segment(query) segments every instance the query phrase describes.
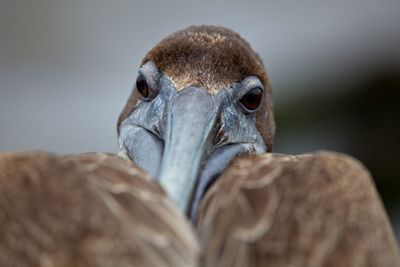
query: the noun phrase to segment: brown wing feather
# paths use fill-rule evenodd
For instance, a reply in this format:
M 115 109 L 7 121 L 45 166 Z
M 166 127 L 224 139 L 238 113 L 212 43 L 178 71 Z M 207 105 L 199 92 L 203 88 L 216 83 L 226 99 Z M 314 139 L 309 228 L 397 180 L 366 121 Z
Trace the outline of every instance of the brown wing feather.
M 40 266 L 47 267 L 56 266 L 60 267 L 103 266 L 195 266 L 198 249 L 197 242 L 190 226 L 169 201 L 159 186 L 152 182 L 149 177 L 129 162 L 110 155 L 100 154 L 90 154 L 60 157 L 42 153 L 25 153 L 21 154 L 0 154 L 0 266 Z
M 398 250 L 393 232 L 382 204 L 369 173 L 359 162 L 347 156 L 333 153 L 321 152 L 306 156 L 289 156 L 269 154 L 261 156 L 249 156 L 236 159 L 206 195 L 201 208 L 198 225 L 199 236 L 204 250 L 203 266 L 309 266 L 400 266 Z

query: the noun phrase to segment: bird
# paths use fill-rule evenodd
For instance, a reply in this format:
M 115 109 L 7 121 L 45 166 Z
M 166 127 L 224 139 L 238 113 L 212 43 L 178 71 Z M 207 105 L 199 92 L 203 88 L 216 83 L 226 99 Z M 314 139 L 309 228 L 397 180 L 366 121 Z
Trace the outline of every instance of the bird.
M 0 238 L 0 262 L 5 266 L 55 266 L 58 259 L 57 266 L 287 266 L 400 266 L 397 244 L 387 215 L 368 170 L 357 159 L 335 152 L 323 151 L 300 155 L 285 155 L 272 152 L 275 129 L 272 95 L 269 79 L 261 59 L 248 42 L 232 30 L 218 26 L 203 25 L 189 27 L 171 34 L 155 45 L 144 57 L 139 67 L 134 87 L 117 121 L 118 156 L 101 153 L 61 156 L 40 152 L 0 154 L 0 223 L 5 230 Z
M 387 215 L 369 172 L 359 161 L 347 155 L 325 150 L 304 155 L 282 155 L 271 153 L 275 131 L 271 89 L 268 76 L 261 59 L 246 40 L 230 29 L 216 26 L 191 26 L 168 36 L 155 45 L 145 56 L 139 69 L 135 86 L 118 120 L 119 155 L 136 163 L 160 184 L 182 213 L 186 215 L 196 227 L 202 252 L 200 266 L 400 266 L 398 247 Z
M 117 124 L 120 156 L 134 161 L 157 180 L 183 213 L 194 213 L 205 188 L 213 182 L 235 156 L 245 153 L 263 153 L 271 150 L 275 128 L 273 115 L 271 91 L 266 73 L 259 55 L 255 53 L 248 43 L 236 33 L 225 28 L 213 26 L 193 26 L 177 32 L 165 38 L 148 52 L 142 62 L 133 91 L 121 113 Z

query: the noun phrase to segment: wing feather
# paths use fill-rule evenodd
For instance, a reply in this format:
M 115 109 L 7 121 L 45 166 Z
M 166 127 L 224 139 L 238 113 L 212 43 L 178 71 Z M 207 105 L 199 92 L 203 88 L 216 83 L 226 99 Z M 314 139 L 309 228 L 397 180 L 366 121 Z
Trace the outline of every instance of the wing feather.
M 95 153 L 69 156 L 58 156 L 37 152 L 32 153 L 0 154 L 0 266 L 62 266 L 196 266 L 199 249 L 196 239 L 191 227 L 168 199 L 160 187 L 151 181 L 150 177 L 131 163 L 108 154 Z
M 370 175 L 363 165 L 351 157 L 340 154 L 327 152 L 319 152 L 311 155 L 293 156 L 270 154 L 246 156 L 236 159 L 206 194 L 201 207 L 197 226 L 203 250 L 202 266 L 290 266 L 294 267 L 303 266 L 400 266 L 398 249 L 388 218 Z

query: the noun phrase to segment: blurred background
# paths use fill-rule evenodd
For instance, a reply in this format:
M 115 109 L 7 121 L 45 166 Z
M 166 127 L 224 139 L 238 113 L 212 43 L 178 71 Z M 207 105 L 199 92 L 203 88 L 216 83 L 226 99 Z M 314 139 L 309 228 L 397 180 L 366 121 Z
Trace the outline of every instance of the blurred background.
M 359 158 L 372 173 L 394 226 L 398 239 L 400 238 L 400 182 L 399 178 L 400 122 L 400 0 L 306 1 L 227 1 L 205 0 L 192 3 L 188 1 L 128 1 L 82 0 L 70 1 L 38 0 L 34 1 L 0 0 L 0 151 L 17 151 L 37 149 L 61 153 L 74 153 L 92 151 L 117 152 L 116 120 L 134 84 L 138 67 L 143 56 L 153 45 L 168 34 L 193 24 L 216 24 L 232 28 L 246 38 L 260 54 L 267 68 L 273 88 L 277 126 L 275 152 L 296 154 L 323 149 L 344 152 Z

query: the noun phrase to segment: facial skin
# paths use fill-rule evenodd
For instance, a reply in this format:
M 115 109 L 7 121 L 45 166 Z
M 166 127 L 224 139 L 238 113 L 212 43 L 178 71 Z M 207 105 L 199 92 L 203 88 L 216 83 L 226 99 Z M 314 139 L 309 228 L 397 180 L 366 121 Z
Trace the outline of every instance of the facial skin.
M 212 92 L 202 87 L 190 85 L 183 88 L 176 88 L 174 81 L 159 69 L 153 61 L 146 61 L 140 69 L 137 80 L 136 89 L 141 95 L 134 110 L 121 122 L 119 139 L 120 151 L 127 156 L 150 174 L 163 186 L 167 193 L 176 203 L 180 210 L 195 220 L 198 205 L 207 188 L 219 175 L 236 155 L 246 153 L 262 153 L 269 150 L 257 126 L 256 117 L 266 96 L 264 87 L 259 78 L 253 75 L 246 76 L 242 80 L 230 84 Z

